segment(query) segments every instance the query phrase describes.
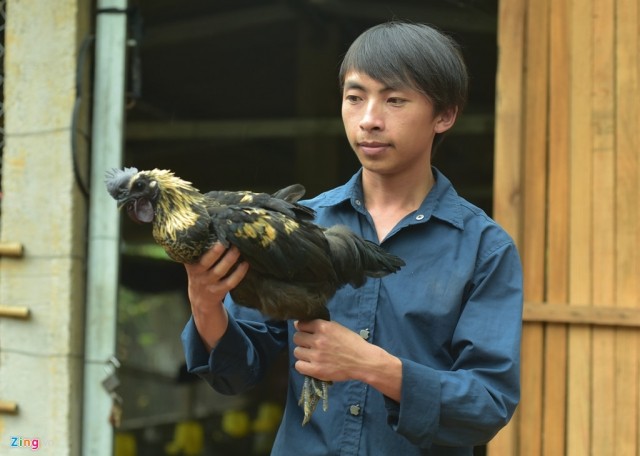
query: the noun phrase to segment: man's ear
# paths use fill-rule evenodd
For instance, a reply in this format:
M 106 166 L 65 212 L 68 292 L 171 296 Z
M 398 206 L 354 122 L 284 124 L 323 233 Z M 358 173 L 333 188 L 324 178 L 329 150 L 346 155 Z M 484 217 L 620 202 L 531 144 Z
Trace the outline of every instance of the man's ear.
M 436 116 L 435 133 L 443 133 L 450 129 L 454 124 L 456 120 L 458 111 L 458 107 L 454 107 L 447 109 Z

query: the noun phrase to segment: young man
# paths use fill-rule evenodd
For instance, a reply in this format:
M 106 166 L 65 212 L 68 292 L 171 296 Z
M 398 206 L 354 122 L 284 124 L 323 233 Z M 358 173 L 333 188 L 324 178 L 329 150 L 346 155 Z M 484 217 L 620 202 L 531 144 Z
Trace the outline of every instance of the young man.
M 189 369 L 201 375 L 218 391 L 231 394 L 241 392 L 258 383 L 276 353 L 288 347 L 291 363 L 286 411 L 273 450 L 273 455 L 472 455 L 473 446 L 487 442 L 510 419 L 519 400 L 519 351 L 521 331 L 522 279 L 519 258 L 511 238 L 482 211 L 458 196 L 449 182 L 430 162 L 434 145 L 453 125 L 466 99 L 467 75 L 458 47 L 451 39 L 425 25 L 391 22 L 368 29 L 351 45 L 339 73 L 343 92 L 342 113 L 347 137 L 362 166 L 349 182 L 304 203 L 317 211 L 319 225 L 343 224 L 407 262 L 400 272 L 380 279 L 369 279 L 362 288 L 343 287 L 328 305 L 334 321 L 284 322 L 265 321 L 252 311 L 222 301 L 248 270 L 245 263 L 232 270 L 239 257 L 237 250 L 215 246 L 195 265 L 187 266 L 193 317 L 182 334 Z M 308 425 L 301 428 L 302 412 L 297 402 L 304 374 L 331 382 L 328 411 L 317 410 Z

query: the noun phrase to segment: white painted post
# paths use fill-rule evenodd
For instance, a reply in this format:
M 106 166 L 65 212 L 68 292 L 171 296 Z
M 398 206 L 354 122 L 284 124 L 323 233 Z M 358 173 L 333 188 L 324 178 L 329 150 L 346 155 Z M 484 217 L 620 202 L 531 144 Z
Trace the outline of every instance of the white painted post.
M 108 421 L 112 400 L 101 385 L 106 375 L 107 360 L 115 354 L 117 297 L 119 261 L 119 217 L 114 202 L 105 189 L 104 180 L 106 170 L 121 166 L 124 120 L 126 33 L 127 17 L 125 11 L 127 7 L 127 0 L 98 0 L 96 37 L 91 185 L 87 291 L 87 313 L 85 334 L 84 399 L 83 432 L 83 455 L 100 456 L 110 456 L 113 451 L 113 431 Z

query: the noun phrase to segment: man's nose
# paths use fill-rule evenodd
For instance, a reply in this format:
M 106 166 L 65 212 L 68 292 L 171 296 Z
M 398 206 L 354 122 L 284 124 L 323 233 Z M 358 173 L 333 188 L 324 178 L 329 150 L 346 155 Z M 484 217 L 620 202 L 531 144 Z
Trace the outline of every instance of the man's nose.
M 367 106 L 360 121 L 360 128 L 367 131 L 372 130 L 382 130 L 384 127 L 383 112 L 382 108 L 379 103 L 373 102 L 369 102 Z

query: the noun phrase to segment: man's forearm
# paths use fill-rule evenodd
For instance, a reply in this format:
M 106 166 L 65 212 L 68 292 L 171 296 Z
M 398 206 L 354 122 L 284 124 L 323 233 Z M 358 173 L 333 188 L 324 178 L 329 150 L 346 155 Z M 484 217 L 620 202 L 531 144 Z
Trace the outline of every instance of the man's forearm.
M 383 349 L 375 345 L 371 345 L 371 353 L 367 353 L 367 356 L 363 356 L 362 361 L 356 369 L 353 375 L 356 379 L 368 384 L 380 392 L 387 397 L 399 403 L 401 398 L 402 384 L 402 361 L 398 358 L 390 354 Z
M 227 329 L 228 323 L 228 315 L 224 305 L 220 304 L 216 306 L 210 306 L 204 307 L 192 306 L 192 312 L 196 328 L 205 347 L 209 352 L 214 348 Z

